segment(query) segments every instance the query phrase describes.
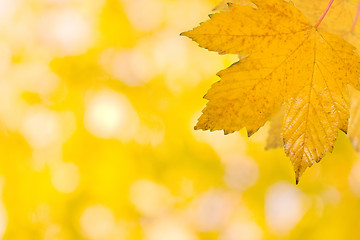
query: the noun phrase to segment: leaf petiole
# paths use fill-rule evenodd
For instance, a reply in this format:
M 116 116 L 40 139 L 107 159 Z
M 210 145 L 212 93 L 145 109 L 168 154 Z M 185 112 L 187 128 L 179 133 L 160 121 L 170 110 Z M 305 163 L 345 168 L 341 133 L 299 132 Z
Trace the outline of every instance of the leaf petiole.
M 355 27 L 357 23 L 359 17 L 360 9 L 360 0 L 359 0 L 356 13 L 354 18 L 350 32 L 353 33 L 355 29 Z
M 326 15 L 329 10 L 331 6 L 334 1 L 335 0 L 330 0 L 330 1 L 327 7 L 318 21 L 314 27 L 317 28 L 318 28 L 318 27 Z

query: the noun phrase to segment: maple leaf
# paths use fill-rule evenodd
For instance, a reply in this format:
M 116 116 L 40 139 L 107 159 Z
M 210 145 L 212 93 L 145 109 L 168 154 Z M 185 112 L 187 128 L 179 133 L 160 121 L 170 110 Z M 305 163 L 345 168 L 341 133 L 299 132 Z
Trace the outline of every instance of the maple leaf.
M 321 28 L 331 32 L 337 33 L 342 36 L 346 40 L 352 44 L 358 49 L 360 49 L 360 40 L 358 36 L 360 29 L 360 25 L 356 24 L 357 20 L 355 16 L 357 15 L 356 12 L 360 6 L 357 0 L 337 0 L 330 10 L 327 16 L 327 20 L 321 27 Z M 348 135 L 355 150 L 360 151 L 360 111 L 360 94 L 352 88 L 350 91 L 350 118 Z M 307 17 L 313 21 L 316 21 L 316 16 L 323 10 L 321 10 L 326 4 L 328 0 L 320 0 L 315 2 L 311 0 L 292 0 L 296 5 Z M 269 139 L 276 138 L 276 129 L 270 129 L 269 134 Z M 355 6 L 358 5 L 358 8 Z
M 360 28 L 356 23 L 357 19 L 355 19 L 357 9 L 356 5 L 357 0 L 336 0 L 332 5 L 326 17 L 326 21 L 318 27 L 329 32 L 339 34 L 358 49 L 360 49 L 360 40 L 357 35 Z M 308 18 L 311 23 L 315 23 L 316 22 L 328 3 L 328 0 L 319 0 L 315 1 L 311 0 L 293 0 L 294 5 Z M 267 150 L 280 147 L 283 145 L 281 134 L 281 129 L 283 120 L 278 113 L 271 121 L 265 148 Z M 360 131 L 357 127 L 360 121 L 357 117 L 353 117 L 349 124 L 348 136 L 356 150 L 360 151 Z M 213 11 L 228 10 L 228 3 L 235 3 L 245 5 L 254 5 L 250 0 L 222 0 Z M 360 94 L 353 93 L 350 99 L 350 115 L 358 116 L 360 98 Z
M 323 29 L 330 32 L 339 34 L 358 49 L 360 49 L 360 40 L 358 36 L 360 25 L 356 24 L 357 20 L 356 16 L 360 6 L 360 2 L 357 3 L 357 0 L 338 0 L 335 1 L 326 17 L 326 20 L 319 28 Z M 352 89 L 350 92 L 350 118 L 348 134 L 354 148 L 358 151 L 360 151 L 360 105 L 360 94 Z M 325 7 L 329 0 L 320 0 L 316 1 L 310 0 L 292 0 L 296 6 L 311 22 L 315 22 Z M 277 118 L 277 119 L 272 120 L 267 141 L 266 149 L 281 147 L 281 135 L 280 137 L 282 119 Z M 222 9 L 227 9 L 226 0 L 221 2 L 219 5 Z M 247 0 L 232 0 L 234 3 L 246 1 Z
M 329 12 L 327 19 L 326 24 L 322 25 L 322 28 L 328 31 L 337 33 L 342 36 L 349 42 L 354 45 L 358 49 L 360 49 L 360 40 L 358 36 L 360 29 L 360 25 L 355 23 L 357 22 L 356 15 L 356 11 L 359 11 L 360 3 L 359 1 L 357 9 L 355 0 L 338 0 Z M 360 93 L 351 88 L 350 93 L 350 117 L 348 135 L 355 150 L 360 151 Z M 302 10 L 305 15 L 314 20 L 316 17 L 316 13 L 322 12 L 320 5 L 324 6 L 327 0 L 321 0 L 315 3 L 314 1 L 308 0 L 294 0 L 295 4 Z M 269 130 L 269 138 L 277 138 L 272 134 L 276 134 L 273 129 L 272 133 Z M 338 21 L 340 17 L 341 21 Z
M 358 36 L 360 29 L 360 25 L 355 23 L 358 21 L 355 17 L 357 13 L 355 12 L 360 10 L 355 6 L 360 4 L 357 0 L 336 0 L 327 15 L 327 19 L 321 26 L 321 28 L 327 31 L 339 34 L 346 40 L 352 44 L 358 49 L 360 49 L 360 40 Z M 348 135 L 355 150 L 360 151 L 360 111 L 360 94 L 352 88 L 350 91 L 350 117 Z M 320 0 L 316 1 L 308 0 L 293 0 L 294 3 L 313 23 L 324 7 L 327 3 L 327 0 Z M 272 125 L 269 132 L 269 139 L 276 138 L 276 129 L 272 129 Z M 277 147 L 274 144 L 273 147 Z
M 285 112 L 281 134 L 284 141 L 285 151 L 293 164 L 297 182 L 304 171 L 322 158 L 325 153 L 332 150 L 339 129 L 346 132 L 348 124 L 349 112 L 349 100 L 347 83 L 359 90 L 360 58 L 354 51 L 354 47 L 346 42 L 339 36 L 327 33 L 312 26 L 307 19 L 292 3 L 281 0 L 253 0 L 256 7 L 246 6 L 239 4 L 229 4 L 229 10 L 210 15 L 210 19 L 192 30 L 181 34 L 198 42 L 200 46 L 222 54 L 247 54 L 248 56 L 226 69 L 217 73 L 221 80 L 213 85 L 205 96 L 209 101 L 197 123 L 195 129 L 212 130 L 223 130 L 226 135 L 246 127 L 249 137 L 253 134 L 278 112 L 281 106 L 285 106 Z

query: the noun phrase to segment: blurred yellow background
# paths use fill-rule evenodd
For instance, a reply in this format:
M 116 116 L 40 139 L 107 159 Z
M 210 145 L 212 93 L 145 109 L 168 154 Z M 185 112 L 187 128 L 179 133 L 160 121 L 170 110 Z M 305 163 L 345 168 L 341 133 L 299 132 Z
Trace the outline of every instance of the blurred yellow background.
M 264 151 L 268 125 L 248 140 L 244 132 L 225 136 L 220 132 L 211 133 L 192 130 L 206 102 L 202 97 L 211 85 L 218 80 L 215 73 L 236 61 L 237 56 L 220 56 L 200 48 L 193 42 L 178 35 L 204 21 L 218 2 L 217 0 L 0 0 L 0 137 L 0 239 L 35 239 L 58 240 L 62 239 L 127 240 L 213 240 L 308 239 L 360 239 L 360 161 L 345 135 L 341 133 L 333 154 L 329 154 L 305 173 L 296 187 L 292 165 L 281 149 Z

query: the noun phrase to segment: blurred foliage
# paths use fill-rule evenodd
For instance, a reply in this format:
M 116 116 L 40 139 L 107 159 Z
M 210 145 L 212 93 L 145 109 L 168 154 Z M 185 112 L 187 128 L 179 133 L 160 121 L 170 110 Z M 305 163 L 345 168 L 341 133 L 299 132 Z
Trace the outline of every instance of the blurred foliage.
M 0 106 L 1 136 L 0 187 L 2 200 L 0 206 L 0 233 L 3 239 L 119 239 L 174 240 L 219 239 L 223 240 L 294 239 L 357 239 L 360 232 L 358 217 L 360 213 L 360 163 L 358 156 L 342 132 L 333 152 L 305 173 L 299 186 L 295 186 L 291 164 L 281 149 L 264 151 L 268 125 L 248 140 L 244 131 L 226 136 L 219 132 L 210 133 L 192 130 L 205 102 L 202 98 L 209 86 L 218 80 L 215 70 L 229 66 L 237 57 L 222 56 L 200 49 L 193 42 L 180 37 L 179 33 L 206 19 L 208 14 L 218 2 L 214 0 L 99 0 L 0 0 L 0 75 Z

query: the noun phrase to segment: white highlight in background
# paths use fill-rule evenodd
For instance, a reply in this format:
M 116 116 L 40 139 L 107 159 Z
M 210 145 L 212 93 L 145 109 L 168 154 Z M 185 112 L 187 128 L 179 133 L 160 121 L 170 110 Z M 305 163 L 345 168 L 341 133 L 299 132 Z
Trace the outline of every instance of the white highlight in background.
M 59 192 L 66 193 L 70 193 L 76 190 L 79 180 L 79 175 L 78 168 L 75 164 L 71 163 L 64 163 L 62 162 L 55 165 L 52 171 L 51 180 L 51 181 L 53 185 Z
M 130 198 L 131 202 L 135 205 L 136 209 L 143 215 L 148 217 L 160 215 L 164 213 L 169 207 L 171 205 L 172 199 L 170 192 L 166 187 L 155 183 L 149 180 L 138 180 L 131 185 L 130 192 Z
M 45 14 L 41 20 L 39 27 L 40 34 L 43 41 L 47 45 L 51 51 L 55 51 L 55 54 L 59 56 L 76 55 L 84 53 L 88 49 L 92 46 L 94 42 L 95 36 L 94 30 L 92 24 L 92 19 L 90 19 L 79 12 L 71 9 L 64 9 L 57 11 L 50 11 Z
M 91 206 L 86 209 L 83 213 L 80 219 L 80 224 L 83 236 L 90 239 L 109 239 L 113 232 L 116 227 L 115 218 L 112 211 L 108 208 L 102 205 L 94 205 L 96 206 Z
M 289 183 L 285 182 L 279 182 L 274 184 L 269 187 L 266 193 L 265 200 L 265 215 L 267 224 L 271 231 L 276 235 L 280 236 L 284 236 L 288 234 L 300 221 L 307 210 L 306 203 L 306 195 L 300 190 L 295 186 Z
M 134 138 L 139 125 L 139 118 L 131 103 L 126 96 L 122 94 L 109 89 L 104 89 L 94 92 L 89 92 L 87 97 L 84 121 L 85 126 L 90 133 L 97 137 L 107 139 L 112 138 L 116 138 L 122 141 L 127 141 Z

